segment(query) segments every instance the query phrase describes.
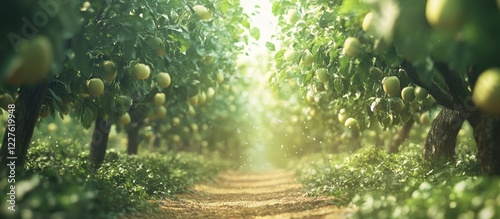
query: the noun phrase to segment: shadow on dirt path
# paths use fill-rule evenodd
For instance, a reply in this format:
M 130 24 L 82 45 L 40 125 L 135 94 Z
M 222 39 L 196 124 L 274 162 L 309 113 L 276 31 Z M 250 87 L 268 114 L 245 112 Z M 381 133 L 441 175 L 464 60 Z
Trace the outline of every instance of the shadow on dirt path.
M 146 218 L 177 218 L 181 219 L 212 218 L 222 219 L 227 218 L 347 218 L 352 209 L 344 207 L 335 206 L 333 197 L 323 196 L 306 196 L 304 191 L 301 189 L 302 185 L 296 181 L 293 173 L 279 170 L 275 171 L 254 173 L 236 172 L 227 172 L 220 175 L 214 183 L 196 185 L 190 193 L 180 195 L 178 200 L 164 200 L 160 202 L 161 211 L 153 215 L 147 215 L 136 217 L 133 219 Z

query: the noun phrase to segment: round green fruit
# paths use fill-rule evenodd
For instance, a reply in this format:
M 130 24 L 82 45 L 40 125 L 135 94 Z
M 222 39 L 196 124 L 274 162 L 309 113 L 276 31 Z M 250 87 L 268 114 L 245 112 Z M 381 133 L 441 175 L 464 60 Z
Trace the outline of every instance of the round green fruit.
M 24 85 L 22 84 L 32 85 L 37 83 L 44 79 L 47 75 L 53 59 L 53 47 L 51 41 L 46 36 L 40 35 L 31 40 L 29 40 L 21 44 L 19 50 L 20 63 L 19 67 L 9 80 L 10 83 L 14 85 Z
M 345 121 L 344 126 L 350 129 L 357 129 L 358 127 L 358 121 L 356 119 L 352 118 L 347 118 Z
M 207 90 L 207 99 L 213 99 L 215 95 L 215 89 L 213 87 L 209 87 Z
M 176 117 L 175 116 L 172 120 L 172 124 L 173 126 L 177 126 L 180 125 L 181 121 L 180 118 Z
M 316 75 L 319 81 L 320 81 L 324 83 L 328 82 L 329 81 L 329 77 L 328 72 L 326 68 L 320 68 L 316 70 Z
M 164 88 L 168 88 L 171 83 L 171 78 L 169 74 L 165 72 L 160 72 L 162 73 L 159 73 L 156 79 L 157 79 L 157 82 L 161 88 L 166 89 Z
M 288 50 L 284 52 L 283 56 L 284 60 L 288 62 L 292 62 L 295 58 L 297 54 L 297 52 L 293 50 Z
M 164 104 L 166 100 L 166 96 L 165 93 L 156 93 L 154 97 L 154 102 L 156 106 L 160 106 Z
M 427 99 L 428 93 L 429 92 L 425 89 L 421 87 L 417 86 L 414 90 L 415 94 L 415 98 L 418 100 L 423 100 Z
M 129 114 L 127 113 L 123 114 L 120 118 L 120 124 L 125 125 L 129 124 L 131 122 L 131 118 Z
M 104 92 L 104 84 L 102 80 L 98 78 L 93 78 L 87 81 L 87 89 L 90 95 L 91 95 L 95 97 L 102 95 Z
M 403 111 L 405 105 L 402 99 L 398 97 L 395 97 L 391 99 L 391 110 L 395 112 L 399 112 Z
M 408 102 L 412 102 L 415 98 L 415 91 L 414 87 L 410 86 L 403 88 L 401 92 L 401 96 L 404 101 Z
M 191 116 L 195 116 L 196 115 L 196 111 L 192 105 L 188 105 L 188 114 Z
M 203 20 L 210 20 L 212 18 L 212 14 L 210 10 L 204 6 L 202 5 L 195 5 L 194 7 L 193 5 L 193 9 L 198 16 Z
M 287 21 L 288 23 L 293 25 L 294 24 L 300 19 L 299 17 L 296 9 L 289 9 L 287 12 Z
M 159 106 L 156 112 L 156 117 L 159 118 L 166 118 L 167 112 L 167 108 L 164 106 Z
M 389 77 L 384 77 L 384 79 L 382 81 L 383 88 L 384 92 L 390 96 L 391 97 L 396 95 L 399 91 L 400 87 L 400 83 L 399 79 L 395 76 L 387 76 Z
M 341 108 L 338 114 L 338 119 L 341 124 L 344 124 L 347 118 L 346 111 L 343 107 L 342 110 Z
M 303 55 L 299 64 L 301 66 L 310 66 L 313 62 L 313 57 L 312 53 L 308 50 L 306 50 Z
M 188 99 L 188 102 L 192 105 L 197 106 L 199 102 L 199 98 L 198 94 L 197 94 L 193 96 Z
M 492 115 L 500 115 L 500 68 L 490 68 L 480 74 L 476 81 L 472 95 L 472 99 L 476 106 L 482 111 Z
M 433 105 L 434 103 L 435 105 L 435 100 L 433 96 L 429 95 L 428 95 L 426 99 L 423 100 L 422 105 L 426 107 L 429 107 Z
M 221 82 L 222 84 L 223 82 L 225 78 L 224 79 L 224 74 L 222 72 L 218 72 L 220 73 L 217 73 L 217 81 L 220 85 Z
M 421 124 L 426 125 L 430 125 L 432 120 L 432 119 L 429 112 L 426 112 L 421 114 L 419 119 Z
M 367 32 L 371 32 L 372 27 L 374 18 L 374 12 L 368 12 L 365 16 L 363 20 L 362 27 L 363 31 Z
M 105 75 L 104 75 L 106 80 L 112 81 L 116 78 L 117 74 L 117 68 L 114 62 L 112 61 L 107 60 L 103 62 L 103 68 Z
M 370 77 L 373 79 L 377 80 L 383 76 L 383 73 L 379 68 L 375 67 L 371 67 L 369 71 L 370 71 Z
M 144 80 L 148 78 L 150 75 L 150 67 L 147 65 L 139 63 L 138 63 L 134 65 L 133 69 L 133 73 L 136 79 L 140 80 Z
M 453 31 L 457 31 L 463 26 L 464 22 L 465 9 L 463 4 L 461 0 L 428 0 L 426 5 L 426 9 L 425 13 L 427 20 L 431 26 L 437 29 L 448 30 Z
M 353 37 L 348 37 L 345 41 L 343 45 L 343 53 L 350 57 L 356 57 L 361 51 L 361 44 L 359 40 L 357 38 Z

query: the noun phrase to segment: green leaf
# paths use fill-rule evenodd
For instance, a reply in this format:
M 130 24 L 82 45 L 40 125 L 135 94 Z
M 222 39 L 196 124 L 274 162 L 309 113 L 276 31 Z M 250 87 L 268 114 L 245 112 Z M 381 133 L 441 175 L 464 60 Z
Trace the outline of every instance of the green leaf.
M 266 46 L 267 49 L 271 51 L 275 51 L 276 49 L 274 44 L 270 42 L 266 42 L 265 46 Z
M 251 29 L 250 32 L 251 35 L 254 39 L 259 40 L 260 36 L 260 29 L 259 29 L 255 27 Z

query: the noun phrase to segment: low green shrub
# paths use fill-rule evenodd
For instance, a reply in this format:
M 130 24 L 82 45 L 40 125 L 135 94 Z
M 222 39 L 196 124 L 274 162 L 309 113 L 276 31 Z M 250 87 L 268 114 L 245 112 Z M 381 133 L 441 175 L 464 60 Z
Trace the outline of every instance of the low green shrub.
M 477 160 L 472 152 L 459 149 L 456 158 L 448 163 L 436 164 L 428 163 L 415 149 L 396 154 L 389 154 L 382 150 L 372 147 L 362 149 L 355 153 L 348 155 L 317 154 L 304 157 L 295 167 L 300 180 L 304 183 L 310 194 L 326 194 L 336 197 L 342 205 L 355 206 L 357 210 L 352 216 L 356 218 L 500 218 L 500 179 L 483 177 L 479 174 Z
M 175 198 L 176 194 L 184 192 L 195 183 L 216 176 L 218 171 L 223 170 L 229 165 L 222 161 L 210 159 L 206 156 L 188 153 L 152 154 L 137 156 L 131 156 L 118 152 L 113 149 L 108 150 L 106 158 L 101 167 L 97 170 L 91 169 L 88 163 L 88 153 L 84 146 L 75 143 L 71 144 L 60 144 L 56 147 L 41 143 L 30 148 L 25 171 L 19 171 L 16 175 L 16 201 L 15 212 L 8 210 L 9 203 L 1 202 L 0 218 L 21 218 L 25 219 L 36 218 L 116 218 L 126 214 L 137 212 L 150 212 L 156 210 L 156 204 L 149 200 L 167 198 Z M 2 194 L 7 194 L 10 185 L 6 179 L 0 179 L 0 187 Z

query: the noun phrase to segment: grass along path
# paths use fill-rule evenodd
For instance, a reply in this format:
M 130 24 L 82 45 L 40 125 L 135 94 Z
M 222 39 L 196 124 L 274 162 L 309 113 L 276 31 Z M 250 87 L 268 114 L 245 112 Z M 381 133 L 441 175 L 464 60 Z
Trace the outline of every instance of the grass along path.
M 227 172 L 219 175 L 216 181 L 212 183 L 196 185 L 191 192 L 179 196 L 179 200 L 165 200 L 161 201 L 161 211 L 153 215 L 147 215 L 136 217 L 135 218 L 226 218 L 347 218 L 352 209 L 344 207 L 339 207 L 334 205 L 334 198 L 325 196 L 315 196 L 317 197 L 306 196 L 304 191 L 301 189 L 302 185 L 296 181 L 293 173 L 279 170 L 280 171 L 261 172 L 255 173 L 233 172 Z

